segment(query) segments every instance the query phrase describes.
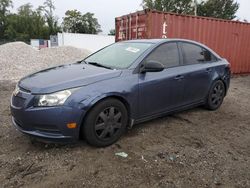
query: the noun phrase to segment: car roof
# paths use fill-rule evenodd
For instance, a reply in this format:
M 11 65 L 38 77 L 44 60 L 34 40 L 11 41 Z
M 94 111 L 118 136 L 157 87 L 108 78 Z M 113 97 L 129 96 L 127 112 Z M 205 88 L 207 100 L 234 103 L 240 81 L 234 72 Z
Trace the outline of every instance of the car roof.
M 140 43 L 151 43 L 155 44 L 167 41 L 169 40 L 163 39 L 135 39 L 137 40 L 132 40 L 122 41 L 120 42 L 129 43 L 137 42 Z
M 141 39 L 131 40 L 123 41 L 121 42 L 130 43 L 134 42 L 145 43 L 149 43 L 158 44 L 166 42 L 176 41 L 185 42 L 189 42 L 199 44 L 198 42 L 186 39 L 174 38 L 170 38 L 166 39 Z
M 165 39 L 138 39 L 134 40 L 122 41 L 120 42 L 127 43 L 149 43 L 157 45 L 159 45 L 166 42 L 187 42 L 198 45 L 206 49 L 207 49 L 214 54 L 217 58 L 221 58 L 218 54 L 207 46 L 203 44 L 192 40 L 176 38 L 169 38 Z

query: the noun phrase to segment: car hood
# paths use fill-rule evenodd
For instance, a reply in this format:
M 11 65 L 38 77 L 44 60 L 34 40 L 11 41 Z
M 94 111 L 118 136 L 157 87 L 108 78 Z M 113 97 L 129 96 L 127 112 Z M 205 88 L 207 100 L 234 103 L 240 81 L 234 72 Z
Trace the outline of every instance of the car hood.
M 84 86 L 95 83 L 100 81 L 109 79 L 120 76 L 122 71 L 120 70 L 112 70 L 85 64 L 81 63 L 75 63 L 77 64 L 72 64 L 59 66 L 47 69 L 30 75 L 20 80 L 18 85 L 23 89 L 28 91 L 34 94 L 42 94 L 51 93 L 62 90 L 79 87 Z

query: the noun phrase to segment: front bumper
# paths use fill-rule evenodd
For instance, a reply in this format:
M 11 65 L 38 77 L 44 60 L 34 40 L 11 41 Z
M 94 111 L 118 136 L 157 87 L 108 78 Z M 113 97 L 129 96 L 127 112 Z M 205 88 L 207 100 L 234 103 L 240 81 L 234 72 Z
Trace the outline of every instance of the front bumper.
M 42 132 L 38 130 L 31 131 L 27 131 L 20 126 L 16 121 L 12 115 L 12 120 L 13 124 L 17 130 L 18 130 L 24 134 L 25 134 L 43 142 L 54 143 L 69 143 L 74 142 L 77 140 L 69 136 L 63 136 L 62 134 L 58 134 L 48 133 Z
M 67 106 L 49 107 L 33 107 L 32 100 L 35 97 L 30 94 L 20 92 L 17 96 L 12 96 L 11 101 L 11 107 L 12 121 L 16 129 L 23 133 L 36 138 L 39 140 L 47 142 L 62 143 L 74 142 L 79 139 L 80 129 L 81 124 L 84 113 L 82 109 Z M 76 123 L 77 127 L 74 129 L 69 129 L 67 126 L 68 123 Z

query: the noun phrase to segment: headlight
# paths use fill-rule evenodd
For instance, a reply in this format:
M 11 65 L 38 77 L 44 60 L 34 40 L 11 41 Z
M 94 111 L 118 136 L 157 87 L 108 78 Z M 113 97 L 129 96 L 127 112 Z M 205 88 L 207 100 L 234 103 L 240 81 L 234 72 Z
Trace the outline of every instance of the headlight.
M 50 94 L 44 95 L 40 95 L 38 98 L 37 106 L 41 107 L 44 106 L 58 106 L 63 105 L 68 98 L 72 93 L 72 90 L 66 90 L 62 91 Z

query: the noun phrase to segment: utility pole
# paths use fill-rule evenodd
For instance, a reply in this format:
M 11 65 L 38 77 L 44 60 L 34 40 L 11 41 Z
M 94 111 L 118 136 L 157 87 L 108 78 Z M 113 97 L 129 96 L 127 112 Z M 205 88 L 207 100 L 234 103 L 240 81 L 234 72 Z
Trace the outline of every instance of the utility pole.
M 197 15 L 197 0 L 194 0 L 194 13 L 196 17 Z

